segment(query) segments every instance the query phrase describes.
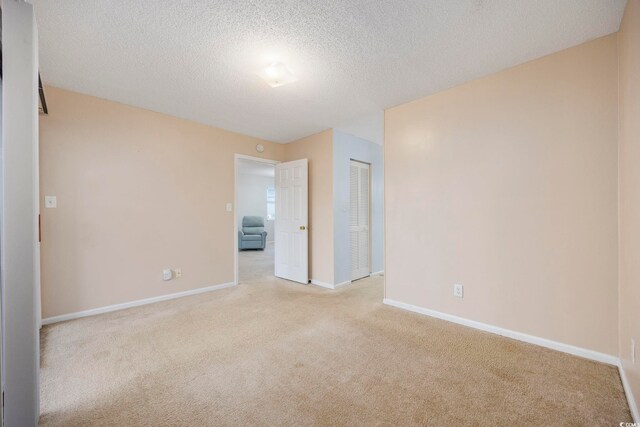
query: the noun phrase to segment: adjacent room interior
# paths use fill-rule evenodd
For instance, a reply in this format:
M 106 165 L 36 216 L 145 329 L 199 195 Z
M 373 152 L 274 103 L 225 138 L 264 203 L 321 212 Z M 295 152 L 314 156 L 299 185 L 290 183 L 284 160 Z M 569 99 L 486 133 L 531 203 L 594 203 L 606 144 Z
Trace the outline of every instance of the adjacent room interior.
M 244 283 L 274 277 L 275 235 L 275 217 L 276 213 L 275 168 L 275 163 L 253 160 L 246 158 L 236 158 L 236 200 L 238 243 L 238 283 Z
M 72 0 L 2 0 L 0 243 L 2 426 L 165 425 L 636 425 L 640 414 L 640 0 L 436 1 L 369 2 L 196 0 L 191 2 Z

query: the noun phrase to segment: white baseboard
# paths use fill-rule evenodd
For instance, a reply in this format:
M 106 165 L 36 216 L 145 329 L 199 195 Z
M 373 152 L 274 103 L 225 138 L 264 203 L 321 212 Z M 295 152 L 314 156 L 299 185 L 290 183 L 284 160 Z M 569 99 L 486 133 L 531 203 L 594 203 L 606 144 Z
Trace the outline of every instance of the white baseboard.
M 629 383 L 624 369 L 621 362 L 618 365 L 621 380 L 628 403 L 630 410 L 632 416 L 635 423 L 640 423 L 640 415 L 631 387 Z
M 312 279 L 311 280 L 311 284 L 314 285 L 329 289 L 334 290 L 340 287 L 348 285 L 352 283 L 351 280 L 350 280 L 336 284 L 331 284 L 324 282 L 319 281 Z
M 234 281 L 227 283 L 206 287 L 170 294 L 164 295 L 113 305 L 77 312 L 46 318 L 42 320 L 42 324 L 46 325 L 69 320 L 111 312 L 133 307 L 184 297 L 217 290 L 230 287 L 235 285 Z
M 331 284 L 311 279 L 311 284 L 334 290 L 340 287 L 342 287 L 348 285 L 352 283 L 352 280 L 348 280 L 337 284 Z M 378 271 L 380 272 L 375 272 L 370 274 L 369 276 L 382 275 L 384 274 L 384 271 Z M 362 278 L 366 278 L 368 276 L 366 276 Z
M 618 366 L 619 362 L 619 358 L 615 356 L 575 346 L 554 341 L 547 339 L 479 322 L 444 313 L 385 298 L 383 301 L 385 304 L 432 317 L 448 321 L 517 340 L 567 353 L 603 363 Z
M 335 285 L 327 283 L 313 279 L 310 280 L 311 284 L 314 285 L 329 289 L 335 289 Z

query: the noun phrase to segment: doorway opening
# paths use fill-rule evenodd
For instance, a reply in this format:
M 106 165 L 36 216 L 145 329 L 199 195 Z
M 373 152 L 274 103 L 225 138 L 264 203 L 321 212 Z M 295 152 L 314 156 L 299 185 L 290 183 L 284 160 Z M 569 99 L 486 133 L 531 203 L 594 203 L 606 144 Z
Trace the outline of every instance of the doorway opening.
M 236 283 L 247 283 L 266 279 L 274 277 L 275 217 L 275 203 L 276 199 L 275 182 L 275 165 L 280 162 L 265 159 L 246 156 L 236 155 L 235 164 L 235 224 L 236 242 L 235 249 Z
M 350 248 L 351 270 L 351 280 L 354 281 L 369 276 L 371 272 L 371 250 L 370 225 L 371 221 L 370 202 L 370 164 L 354 160 L 350 160 Z

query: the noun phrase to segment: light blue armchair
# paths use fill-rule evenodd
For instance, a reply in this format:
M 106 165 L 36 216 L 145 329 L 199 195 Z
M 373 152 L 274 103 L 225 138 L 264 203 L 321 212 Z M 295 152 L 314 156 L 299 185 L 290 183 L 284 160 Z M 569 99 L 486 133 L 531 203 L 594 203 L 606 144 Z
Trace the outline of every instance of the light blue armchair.
M 264 218 L 259 216 L 244 216 L 242 220 L 242 229 L 238 231 L 238 240 L 239 250 L 252 249 L 265 249 L 267 232 L 264 229 Z

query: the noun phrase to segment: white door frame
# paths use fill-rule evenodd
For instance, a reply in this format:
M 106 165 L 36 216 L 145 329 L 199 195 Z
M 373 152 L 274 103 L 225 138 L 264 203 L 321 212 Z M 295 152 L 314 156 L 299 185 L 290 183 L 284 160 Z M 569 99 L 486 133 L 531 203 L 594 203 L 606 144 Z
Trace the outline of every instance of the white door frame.
M 274 165 L 281 163 L 281 161 L 270 159 L 239 154 L 234 154 L 234 199 L 232 212 L 234 216 L 233 227 L 234 237 L 233 241 L 234 241 L 233 251 L 234 255 L 234 285 L 238 285 L 239 281 L 238 245 L 238 217 L 237 213 L 238 193 L 238 160 L 242 159 Z M 274 240 L 275 242 L 275 235 Z
M 2 38 L 4 62 L 1 94 L 2 98 L 2 172 L 1 232 L 0 284 L 2 311 L 2 348 L 1 375 L 3 398 L 5 403 L 0 424 L 11 426 L 34 426 L 38 424 L 39 406 L 40 337 L 39 332 L 39 272 L 38 227 L 37 214 L 39 210 L 38 151 L 39 138 L 38 91 L 38 59 L 37 28 L 31 2 L 19 1 L 3 1 L 2 6 Z

